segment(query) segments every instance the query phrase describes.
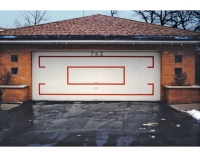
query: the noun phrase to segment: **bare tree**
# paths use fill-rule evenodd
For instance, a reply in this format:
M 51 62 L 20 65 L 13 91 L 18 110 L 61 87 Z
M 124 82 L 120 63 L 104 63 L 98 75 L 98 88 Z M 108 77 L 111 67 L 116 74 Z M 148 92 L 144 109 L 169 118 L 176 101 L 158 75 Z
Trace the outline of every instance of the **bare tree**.
M 154 12 L 156 11 L 152 10 L 143 10 L 145 11 L 140 10 L 136 10 L 134 11 L 136 16 L 140 16 L 142 20 L 143 20 L 147 23 L 155 23 L 155 17 L 156 19 Z
M 23 24 L 18 21 L 20 20 L 16 19 L 14 23 L 15 27 L 19 28 L 20 27 L 28 26 L 37 25 L 44 21 L 46 21 L 50 19 L 52 17 L 47 15 L 47 11 L 36 10 L 34 11 L 21 11 L 20 13 L 21 17 L 25 22 Z
M 196 20 L 195 18 L 192 11 L 185 11 L 177 10 L 179 11 L 174 11 L 172 14 L 172 18 L 170 22 L 171 22 L 172 26 L 176 28 L 181 28 L 187 30 L 194 30 L 194 28 L 196 24 L 197 20 L 196 22 L 197 18 Z
M 200 11 L 194 11 L 170 10 L 135 10 L 134 13 L 134 15 L 142 17 L 141 18 L 141 19 L 148 23 L 152 23 L 164 26 L 164 25 L 176 28 L 181 28 L 187 30 L 200 30 L 198 29 L 200 25 L 198 25 L 200 18 Z
M 14 25 L 16 28 L 25 27 L 27 25 L 20 23 L 18 19 L 15 19 L 14 24 Z
M 142 19 L 143 20 L 148 23 L 152 23 L 161 25 L 162 26 L 166 25 L 172 20 L 173 16 L 172 17 L 173 12 L 172 11 L 164 10 L 142 10 L 144 11 L 140 10 L 135 10 L 137 11 L 134 11 L 136 16 L 140 16 Z
M 196 19 L 197 17 L 198 21 L 198 22 L 195 28 L 194 27 L 194 31 L 199 32 L 200 32 L 200 11 L 194 11 L 193 13 Z
M 110 13 L 113 18 L 114 15 L 118 15 L 120 12 L 121 11 L 114 10 L 110 10 Z
M 196 32 L 200 32 L 200 23 L 198 23 L 194 30 Z

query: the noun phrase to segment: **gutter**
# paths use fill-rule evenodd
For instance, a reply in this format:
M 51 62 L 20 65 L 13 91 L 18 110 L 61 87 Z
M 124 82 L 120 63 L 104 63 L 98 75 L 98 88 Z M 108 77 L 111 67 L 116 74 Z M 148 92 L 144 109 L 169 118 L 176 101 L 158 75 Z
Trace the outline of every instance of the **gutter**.
M 186 40 L 182 41 L 172 40 L 168 41 L 162 40 L 155 40 L 151 41 L 147 40 L 0 40 L 0 44 L 199 44 L 200 42 L 200 40 L 190 41 L 192 40 Z

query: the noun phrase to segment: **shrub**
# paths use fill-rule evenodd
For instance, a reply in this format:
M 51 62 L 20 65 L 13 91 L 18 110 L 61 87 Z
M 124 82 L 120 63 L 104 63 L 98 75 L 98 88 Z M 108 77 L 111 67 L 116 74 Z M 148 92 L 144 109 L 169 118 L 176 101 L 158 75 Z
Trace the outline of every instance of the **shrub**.
M 0 81 L 1 81 L 3 85 L 9 85 L 12 80 L 12 73 L 8 71 L 5 69 L 3 74 L 2 72 L 0 75 Z
M 185 82 L 187 78 L 187 76 L 186 72 L 182 72 L 184 73 L 174 75 L 174 78 L 177 85 L 182 86 Z

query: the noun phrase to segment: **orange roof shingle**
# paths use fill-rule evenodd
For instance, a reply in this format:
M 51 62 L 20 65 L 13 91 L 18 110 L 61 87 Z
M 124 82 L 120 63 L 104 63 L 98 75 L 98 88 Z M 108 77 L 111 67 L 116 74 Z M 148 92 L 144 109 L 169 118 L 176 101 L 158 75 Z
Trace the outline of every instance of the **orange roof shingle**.
M 39 25 L 20 28 L 14 29 L 5 30 L 1 32 L 0 31 L 0 35 L 117 35 L 126 36 L 133 35 L 154 36 L 172 36 L 176 35 L 181 36 L 193 36 L 200 35 L 200 33 L 185 30 L 174 28 L 141 22 L 128 19 L 126 19 L 115 17 L 108 16 L 104 15 L 98 15 L 95 15 L 77 18 L 66 20 L 55 22 L 48 23 Z

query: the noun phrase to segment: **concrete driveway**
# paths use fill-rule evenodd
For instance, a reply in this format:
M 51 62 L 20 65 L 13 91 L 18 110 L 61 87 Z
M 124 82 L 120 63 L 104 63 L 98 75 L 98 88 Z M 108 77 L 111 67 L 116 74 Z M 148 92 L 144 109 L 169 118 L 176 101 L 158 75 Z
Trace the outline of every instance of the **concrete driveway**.
M 0 111 L 1 120 L 0 127 L 0 146 L 200 146 L 200 122 L 172 108 L 167 104 L 159 102 L 50 102 L 38 101 L 40 102 L 27 101 L 19 106 L 7 111 Z

